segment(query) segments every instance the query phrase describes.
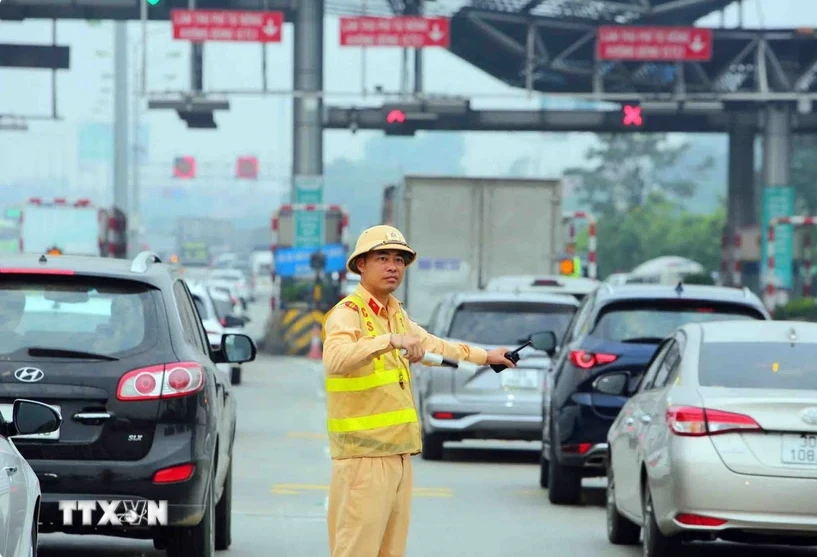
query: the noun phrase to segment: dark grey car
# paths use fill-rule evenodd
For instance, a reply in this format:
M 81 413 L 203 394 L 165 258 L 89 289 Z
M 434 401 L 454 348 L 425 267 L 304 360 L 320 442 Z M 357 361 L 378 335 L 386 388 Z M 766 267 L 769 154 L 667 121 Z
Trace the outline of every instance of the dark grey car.
M 435 460 L 443 457 L 443 442 L 470 439 L 540 440 L 541 410 L 543 383 L 551 362 L 546 354 L 526 347 L 516 368 L 497 374 L 487 365 L 472 372 L 441 367 L 413 366 L 415 396 L 422 423 L 424 459 Z M 498 346 L 517 347 L 532 333 L 545 330 L 565 331 L 579 304 L 573 296 L 527 292 L 480 292 L 454 293 L 443 298 L 434 310 L 427 326 L 428 331 L 439 337 L 491 349 Z

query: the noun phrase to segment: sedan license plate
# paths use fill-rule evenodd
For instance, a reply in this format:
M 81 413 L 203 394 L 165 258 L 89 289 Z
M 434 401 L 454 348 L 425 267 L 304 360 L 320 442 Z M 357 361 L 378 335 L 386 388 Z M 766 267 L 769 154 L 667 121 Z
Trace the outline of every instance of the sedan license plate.
M 533 389 L 538 390 L 540 387 L 539 373 L 535 370 L 515 369 L 507 369 L 500 372 L 501 383 L 504 389 Z
M 808 465 L 817 466 L 817 434 L 784 434 L 782 437 L 782 451 L 781 460 L 783 464 L 802 465 Z
M 12 437 L 12 439 L 31 439 L 54 440 L 59 440 L 60 429 L 53 432 L 41 434 L 21 435 Z M 0 414 L 6 422 L 12 422 L 13 405 L 11 404 L 0 404 Z M 54 405 L 50 405 L 59 413 L 61 414 L 61 410 L 59 406 Z

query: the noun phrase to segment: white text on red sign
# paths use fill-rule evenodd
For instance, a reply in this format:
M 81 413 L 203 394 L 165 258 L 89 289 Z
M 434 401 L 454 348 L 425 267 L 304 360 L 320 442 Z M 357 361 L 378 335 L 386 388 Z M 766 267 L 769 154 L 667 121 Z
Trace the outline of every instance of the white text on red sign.
M 197 42 L 216 41 L 245 42 L 282 42 L 283 12 L 264 12 L 204 10 L 172 10 L 171 17 L 174 39 Z
M 340 46 L 357 46 L 418 48 L 430 46 L 438 46 L 447 47 L 449 43 L 449 22 L 447 18 L 435 17 L 345 17 L 340 19 Z
M 597 42 L 597 54 L 600 59 L 613 60 L 650 60 L 654 61 L 665 60 L 693 60 L 704 61 L 712 58 L 712 29 L 685 27 L 626 27 L 604 26 L 599 28 Z

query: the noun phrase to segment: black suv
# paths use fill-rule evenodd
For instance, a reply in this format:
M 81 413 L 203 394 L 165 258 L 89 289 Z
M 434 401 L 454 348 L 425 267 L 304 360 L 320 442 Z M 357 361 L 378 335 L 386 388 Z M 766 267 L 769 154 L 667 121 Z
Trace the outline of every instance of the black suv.
M 231 542 L 231 469 L 237 409 L 228 379 L 216 368 L 216 363 L 253 361 L 257 352 L 250 337 L 225 333 L 218 351 L 212 349 L 186 284 L 177 271 L 146 251 L 131 261 L 97 257 L 20 255 L 0 258 L 0 411 L 18 398 L 34 399 L 55 407 L 64 418 L 60 429 L 52 434 L 18 437 L 13 441 L 38 476 L 41 486 L 40 531 L 120 536 L 149 539 L 171 557 L 211 557 L 215 550 L 228 548 Z M 82 513 L 75 510 L 69 526 L 58 503 L 71 500 L 118 502 L 119 525 L 98 525 L 104 514 L 98 502 L 89 526 L 83 526 Z M 165 522 L 161 508 L 167 509 Z
M 747 289 L 696 285 L 631 285 L 613 286 L 604 284 L 584 300 L 568 328 L 568 332 L 553 352 L 553 366 L 547 378 L 543 400 L 543 420 L 540 486 L 548 489 L 549 500 L 555 504 L 576 504 L 580 501 L 582 477 L 605 477 L 607 451 L 606 436 L 610 426 L 627 400 L 628 392 L 636 386 L 659 343 L 678 327 L 689 322 L 719 321 L 749 319 L 756 320 L 771 319 L 761 300 Z M 616 392 L 605 383 L 608 373 L 629 371 L 631 384 Z

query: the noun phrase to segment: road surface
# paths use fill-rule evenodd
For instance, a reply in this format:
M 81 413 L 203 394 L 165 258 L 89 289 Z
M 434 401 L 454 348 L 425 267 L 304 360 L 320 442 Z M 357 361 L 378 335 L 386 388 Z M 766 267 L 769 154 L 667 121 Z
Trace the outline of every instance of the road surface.
M 591 481 L 584 506 L 555 508 L 547 502 L 546 492 L 538 487 L 537 444 L 472 444 L 453 444 L 442 462 L 426 462 L 415 456 L 415 492 L 408 557 L 519 557 L 532 556 L 585 557 L 639 557 L 641 548 L 611 546 L 606 540 L 602 482 Z M 237 443 L 235 447 L 233 545 L 229 551 L 216 553 L 228 557 L 328 557 L 325 517 L 327 487 L 331 471 L 324 425 L 324 404 L 318 391 L 315 364 L 302 358 L 260 356 L 256 362 L 246 365 L 242 384 L 235 389 L 239 405 Z M 99 537 L 51 534 L 41 536 L 41 557 L 161 557 L 165 553 L 154 550 L 151 542 Z M 813 550 L 744 548 L 710 546 L 693 554 L 709 557 L 741 557 L 817 555 Z

